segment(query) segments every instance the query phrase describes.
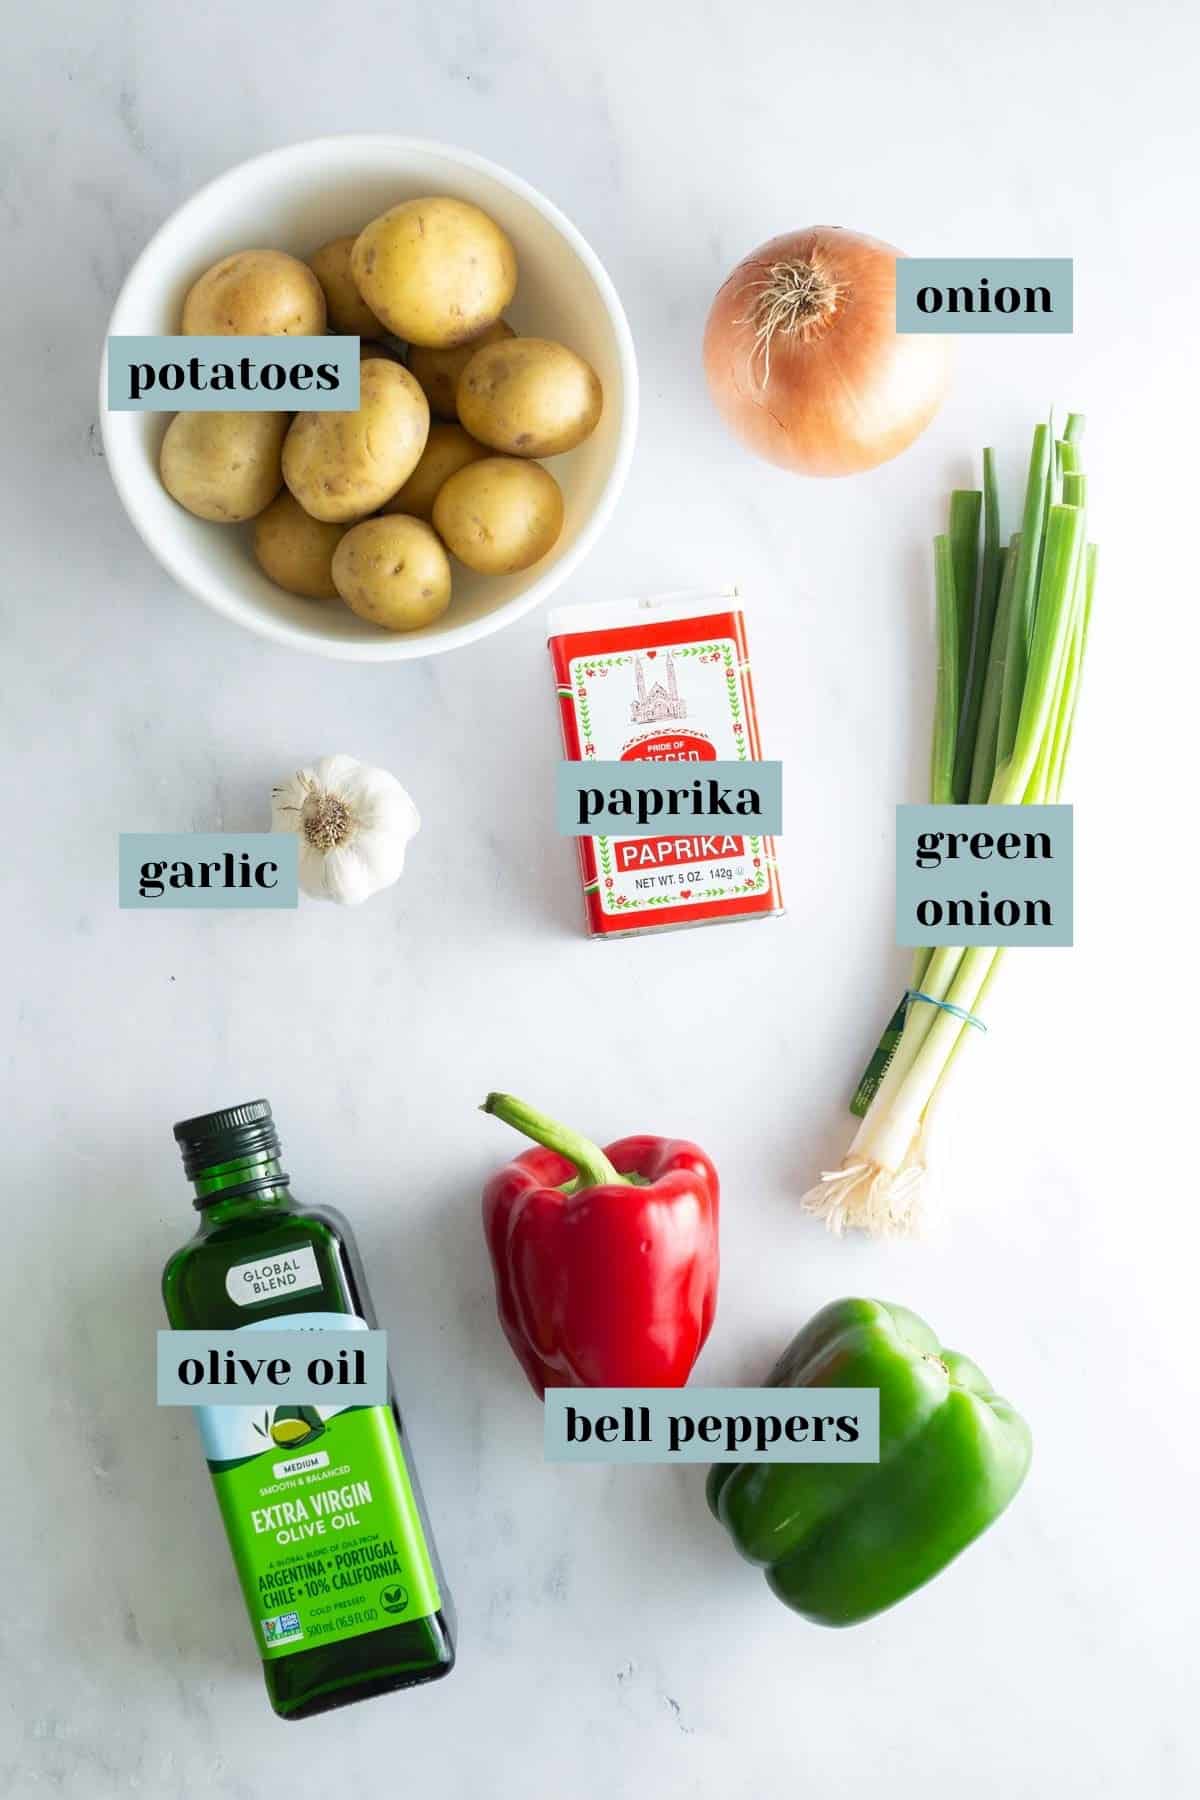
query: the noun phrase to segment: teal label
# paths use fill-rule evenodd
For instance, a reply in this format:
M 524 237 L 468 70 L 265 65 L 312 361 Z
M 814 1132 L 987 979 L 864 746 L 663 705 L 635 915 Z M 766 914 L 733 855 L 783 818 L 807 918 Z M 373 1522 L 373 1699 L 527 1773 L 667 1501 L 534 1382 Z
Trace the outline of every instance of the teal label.
M 591 836 L 601 827 L 613 832 L 637 831 L 669 839 L 688 834 L 697 823 L 717 827 L 721 834 L 748 832 L 777 836 L 782 834 L 782 764 L 778 761 L 703 760 L 696 749 L 675 748 L 685 740 L 664 738 L 661 757 L 610 761 L 561 761 L 556 768 L 555 821 L 562 835 Z
M 896 263 L 896 329 L 898 333 L 977 334 L 1070 334 L 1073 329 L 1073 261 L 1069 258 L 931 258 L 901 257 Z
M 388 1401 L 387 1334 L 381 1330 L 328 1328 L 326 1315 L 316 1315 L 322 1323 L 303 1327 L 258 1329 L 250 1347 L 241 1331 L 162 1330 L 157 1333 L 156 1395 L 159 1406 L 245 1406 L 248 1401 L 279 1399 L 316 1405 L 384 1404 Z
M 901 946 L 1070 946 L 1073 941 L 1073 811 L 1069 805 L 921 805 L 898 805 L 896 832 L 896 943 Z
M 292 832 L 260 833 L 121 833 L 119 839 L 118 898 L 121 909 L 159 910 L 180 909 L 256 909 L 295 908 L 298 904 L 298 837 Z
M 874 1463 L 879 1461 L 879 1390 L 875 1388 L 689 1388 L 685 1390 L 653 1388 L 553 1388 L 546 1390 L 544 1412 L 544 1453 L 547 1461 L 625 1463 L 703 1462 Z
M 107 343 L 107 403 L 110 411 L 288 411 L 357 410 L 359 406 L 359 337 L 330 335 L 196 336 L 113 336 Z
M 269 1659 L 382 1629 L 401 1621 L 430 1617 L 442 1604 L 391 1407 L 280 1405 L 264 1404 L 252 1407 L 200 1407 L 196 1415 L 216 1495 L 261 1656 Z M 366 1323 L 350 1315 L 309 1313 L 264 1322 L 263 1329 L 366 1331 Z M 259 1329 L 252 1323 L 237 1334 L 249 1338 Z

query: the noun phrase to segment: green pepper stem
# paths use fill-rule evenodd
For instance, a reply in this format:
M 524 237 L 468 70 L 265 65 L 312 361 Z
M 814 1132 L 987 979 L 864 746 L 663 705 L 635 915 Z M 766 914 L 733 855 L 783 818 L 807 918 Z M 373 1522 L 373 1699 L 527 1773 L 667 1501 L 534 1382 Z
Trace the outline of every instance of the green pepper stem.
M 625 1184 L 625 1178 L 619 1174 L 601 1148 L 580 1134 L 535 1110 L 513 1095 L 492 1092 L 486 1098 L 480 1109 L 502 1120 L 539 1144 L 561 1155 L 579 1171 L 579 1189 L 608 1184 Z

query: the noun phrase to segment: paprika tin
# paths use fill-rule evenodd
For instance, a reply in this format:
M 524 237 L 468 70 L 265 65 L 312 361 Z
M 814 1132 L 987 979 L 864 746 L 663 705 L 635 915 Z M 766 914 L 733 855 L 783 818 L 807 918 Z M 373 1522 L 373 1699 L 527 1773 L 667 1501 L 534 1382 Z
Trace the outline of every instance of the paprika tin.
M 548 619 L 548 640 L 556 681 L 565 757 L 570 761 L 644 761 L 701 763 L 718 760 L 759 761 L 762 757 L 742 612 L 735 589 L 720 593 L 685 592 L 653 598 L 552 609 Z M 773 839 L 717 828 L 648 835 L 580 837 L 577 841 L 588 935 L 613 938 L 671 928 L 779 915 L 783 910 Z

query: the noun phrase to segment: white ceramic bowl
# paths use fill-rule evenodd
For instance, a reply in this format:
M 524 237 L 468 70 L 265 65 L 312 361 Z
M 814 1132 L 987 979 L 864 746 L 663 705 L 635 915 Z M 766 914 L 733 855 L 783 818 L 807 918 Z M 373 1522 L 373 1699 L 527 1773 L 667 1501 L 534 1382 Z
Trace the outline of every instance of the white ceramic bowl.
M 106 455 L 121 500 L 148 548 L 180 585 L 235 622 L 281 643 L 335 658 L 382 662 L 426 656 L 483 638 L 545 600 L 583 558 L 612 512 L 631 459 L 637 423 L 637 372 L 631 334 L 617 294 L 599 259 L 570 221 L 526 182 L 471 152 L 400 136 L 375 134 L 330 137 L 283 148 L 238 165 L 197 193 L 165 222 L 136 261 L 118 297 L 108 334 L 174 334 L 188 286 L 213 262 L 236 249 L 271 246 L 305 256 L 332 237 L 358 230 L 387 207 L 406 198 L 446 193 L 475 203 L 496 220 L 514 241 L 519 267 L 518 292 L 506 315 L 520 334 L 556 337 L 594 365 L 604 388 L 604 411 L 595 433 L 573 453 L 549 461 L 565 496 L 565 527 L 554 550 L 527 572 L 486 578 L 454 564 L 454 599 L 443 618 L 418 632 L 395 634 L 370 626 L 341 605 L 291 597 L 263 577 L 251 553 L 251 527 L 224 527 L 195 519 L 169 497 L 158 478 L 158 450 L 169 414 L 107 411 L 105 368 L 101 369 L 100 416 Z

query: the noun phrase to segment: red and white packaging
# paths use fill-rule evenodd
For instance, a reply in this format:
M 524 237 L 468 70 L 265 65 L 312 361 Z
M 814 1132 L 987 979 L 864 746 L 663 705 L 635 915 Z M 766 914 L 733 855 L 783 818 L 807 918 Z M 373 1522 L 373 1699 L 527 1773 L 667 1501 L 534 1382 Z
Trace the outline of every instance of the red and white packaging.
M 548 640 L 557 686 L 564 753 L 570 761 L 662 761 L 701 765 L 711 761 L 759 761 L 762 757 L 743 617 L 736 590 L 713 594 L 696 592 L 551 610 L 548 621 Z M 774 916 L 783 911 L 773 839 L 717 828 L 679 829 L 667 834 L 577 838 L 587 929 L 591 936 L 621 936 L 677 927 Z

